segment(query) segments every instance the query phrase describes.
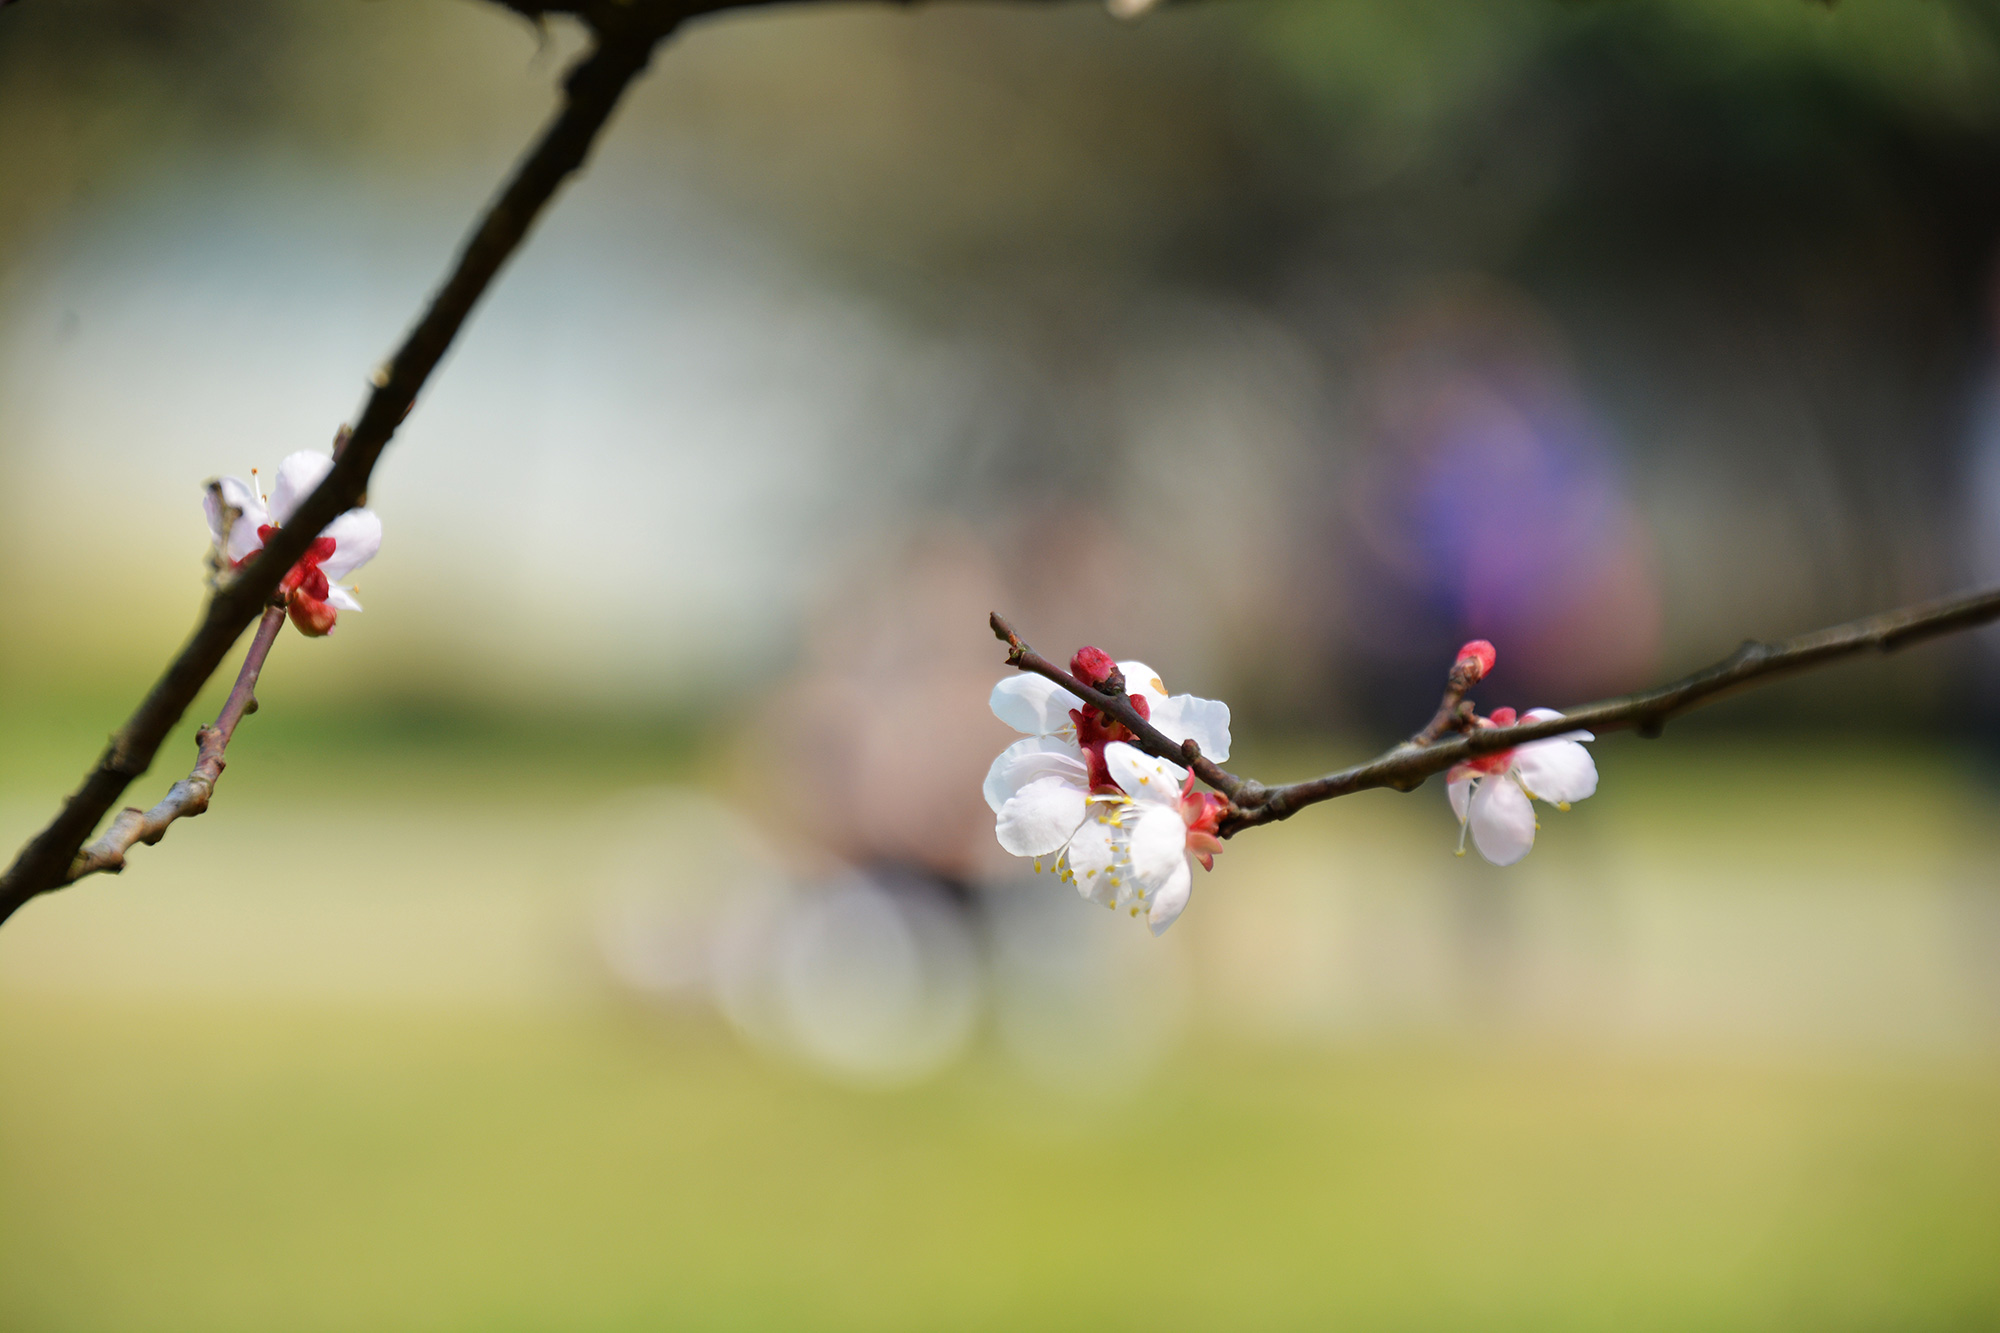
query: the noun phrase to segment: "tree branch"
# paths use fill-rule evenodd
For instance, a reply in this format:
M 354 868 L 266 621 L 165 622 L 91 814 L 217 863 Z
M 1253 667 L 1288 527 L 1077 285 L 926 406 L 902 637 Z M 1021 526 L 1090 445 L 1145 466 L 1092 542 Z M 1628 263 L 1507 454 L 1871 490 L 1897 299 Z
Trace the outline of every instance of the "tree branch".
M 1721 662 L 1651 690 L 1577 707 L 1558 719 L 1473 730 L 1446 740 L 1437 740 L 1457 716 L 1464 686 L 1449 687 L 1437 716 L 1418 736 L 1362 764 L 1302 782 L 1271 787 L 1231 774 L 1200 758 L 1192 742 L 1178 745 L 1144 722 L 1126 701 L 1096 692 L 1032 651 L 996 613 L 990 620 L 996 636 L 1008 644 L 1008 663 L 1047 677 L 1123 723 L 1136 734 L 1138 746 L 1158 758 L 1191 766 L 1202 780 L 1232 801 L 1220 831 L 1227 838 L 1242 829 L 1281 820 L 1309 805 L 1377 787 L 1412 791 L 1429 777 L 1467 760 L 1577 730 L 1606 731 L 1633 728 L 1648 737 L 1658 736 L 1668 720 L 1738 691 L 1866 653 L 1889 653 L 1914 644 L 2000 620 L 2000 588 L 1895 610 L 1776 643 L 1749 641 Z
M 215 785 L 226 765 L 224 754 L 241 719 L 258 708 L 254 692 L 261 669 L 286 620 L 286 608 L 275 605 L 267 607 L 232 689 L 214 723 L 197 731 L 198 761 L 188 777 L 176 782 L 162 800 L 149 811 L 126 806 L 101 836 L 80 850 L 63 880 L 66 885 L 93 873 L 120 873 L 125 866 L 125 855 L 135 843 L 158 844 L 173 821 L 206 812 Z
M 0 879 L 0 922 L 32 897 L 67 884 L 78 849 L 133 779 L 146 772 L 166 736 L 314 538 L 338 515 L 363 503 L 373 466 L 474 306 L 564 180 L 579 167 L 625 90 L 645 68 L 656 46 L 693 6 L 653 4 L 607 7 L 594 47 L 565 78 L 565 102 L 466 240 L 448 277 L 389 363 L 375 374 L 373 392 L 329 475 L 245 570 L 218 583 L 194 632 L 52 822 L 23 848 Z

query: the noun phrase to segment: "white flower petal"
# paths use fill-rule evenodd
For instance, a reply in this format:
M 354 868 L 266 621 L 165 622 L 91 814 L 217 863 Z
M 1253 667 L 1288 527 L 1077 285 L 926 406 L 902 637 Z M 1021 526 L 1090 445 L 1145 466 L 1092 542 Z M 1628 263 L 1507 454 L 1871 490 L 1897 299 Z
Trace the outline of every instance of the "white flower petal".
M 990 707 L 997 717 L 1017 730 L 1032 736 L 1054 735 L 1074 726 L 1069 711 L 1082 708 L 1082 700 L 1043 676 L 1023 672 L 1003 679 L 995 685 L 990 697 Z
M 1126 820 L 1128 872 L 1138 887 L 1149 899 L 1171 880 L 1176 872 L 1186 870 L 1186 826 L 1177 809 L 1154 805 L 1140 810 Z
M 1230 710 L 1226 703 L 1188 694 L 1173 696 L 1153 705 L 1150 721 L 1168 738 L 1177 742 L 1193 739 L 1199 745 L 1202 755 L 1217 762 L 1227 761 L 1230 749 Z
M 1154 893 L 1148 913 L 1148 921 L 1151 931 L 1156 937 L 1162 934 L 1181 914 L 1190 898 L 1193 878 L 1192 866 L 1184 855 L 1176 873 Z
M 338 610 L 359 612 L 363 609 L 360 603 L 353 596 L 349 589 L 336 585 L 330 585 L 327 603 Z
M 1567 740 L 1547 740 L 1517 747 L 1511 763 L 1526 789 L 1536 797 L 1551 803 L 1567 803 L 1584 799 L 1594 794 L 1599 779 L 1592 756 L 1581 744 Z
M 1536 827 L 1532 802 L 1511 778 L 1499 774 L 1481 781 L 1473 795 L 1470 807 L 1470 824 L 1473 841 L 1482 855 L 1493 864 L 1503 866 L 1514 864 L 1524 857 L 1533 845 Z
M 333 467 L 331 456 L 311 451 L 300 451 L 287 456 L 279 465 L 277 481 L 273 490 L 270 506 L 271 521 L 280 525 L 287 523 L 300 504 L 318 485 Z
M 219 543 L 224 543 L 221 528 L 223 506 L 237 510 L 237 515 L 229 531 L 224 549 L 227 558 L 234 563 L 262 547 L 256 530 L 269 521 L 268 513 L 253 488 L 239 478 L 224 476 L 211 482 L 204 492 L 204 509 L 212 537 Z
M 996 836 L 1001 846 L 1014 855 L 1039 857 L 1059 852 L 1084 820 L 1087 793 L 1062 777 L 1050 776 L 1029 783 L 1001 807 L 996 822 Z
M 336 545 L 335 553 L 321 564 L 321 569 L 331 579 L 344 578 L 376 555 L 381 545 L 382 527 L 380 519 L 371 509 L 357 508 L 342 514 L 326 527 L 320 535 L 334 538 Z
M 1113 781 L 1133 800 L 1148 805 L 1173 805 L 1178 819 L 1178 801 L 1187 770 L 1153 757 L 1124 742 L 1112 742 L 1105 747 L 1105 766 Z
M 1530 710 L 1519 718 L 1520 723 L 1529 723 L 1557 719 L 1565 716 L 1556 710 L 1539 708 Z M 1575 741 L 1594 741 L 1595 737 L 1593 733 L 1583 730 L 1578 730 L 1557 735 L 1548 739 Z
M 1471 776 L 1447 783 L 1446 789 L 1449 801 L 1456 818 L 1462 823 L 1467 819 L 1467 806 L 1473 788 L 1478 779 Z
M 1140 661 L 1132 660 L 1118 663 L 1118 667 L 1124 678 L 1128 695 L 1137 694 L 1145 698 L 1150 708 L 1156 709 L 1165 703 L 1168 698 L 1163 681 L 1151 667 Z
M 1024 739 L 1007 748 L 993 762 L 983 785 L 983 794 L 990 808 L 997 814 L 1004 804 L 1029 783 L 1047 776 L 1064 776 L 1081 790 L 1087 788 L 1088 770 L 1077 746 L 1072 742 L 1053 737 L 1038 737 Z
M 1114 903 L 1117 892 L 1113 883 L 1119 831 L 1103 805 L 1094 803 L 1088 810 L 1083 823 L 1068 844 L 1065 859 L 1079 894 L 1088 900 L 1110 908 Z

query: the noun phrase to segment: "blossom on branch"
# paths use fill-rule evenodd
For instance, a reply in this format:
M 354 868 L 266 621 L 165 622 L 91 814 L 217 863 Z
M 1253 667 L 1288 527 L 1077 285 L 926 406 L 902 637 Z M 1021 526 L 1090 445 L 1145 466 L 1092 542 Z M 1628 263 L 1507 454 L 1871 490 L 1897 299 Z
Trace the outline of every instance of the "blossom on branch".
M 1447 795 L 1462 827 L 1458 853 L 1463 856 L 1466 831 L 1484 858 L 1502 867 L 1519 862 L 1532 848 L 1538 824 L 1532 800 L 1541 800 L 1563 810 L 1595 793 L 1598 779 L 1593 759 L 1579 742 L 1595 740 L 1593 733 L 1580 730 L 1533 742 L 1455 765 L 1447 772 Z M 1478 728 L 1511 726 L 1517 721 L 1514 709 L 1501 707 L 1489 718 L 1474 718 Z M 1562 717 L 1555 709 L 1532 709 L 1519 720 L 1536 723 Z
M 1161 934 L 1178 918 L 1192 894 L 1192 859 L 1212 870 L 1213 856 L 1224 849 L 1216 831 L 1228 802 L 1217 794 L 1194 791 L 1192 773 L 1120 741 L 1107 746 L 1106 763 L 1125 798 L 1112 809 L 1114 869 L 1124 871 L 1109 883 L 1111 899 L 1105 904 L 1137 916 L 1144 913 L 1155 936 Z
M 333 458 L 310 450 L 288 455 L 279 465 L 277 483 L 268 502 L 253 483 L 230 476 L 209 481 L 205 491 L 204 506 L 219 567 L 241 569 L 291 516 L 333 468 Z M 281 582 L 275 598 L 285 605 L 294 626 L 309 636 L 323 636 L 333 630 L 339 610 L 362 610 L 351 589 L 333 582 L 349 575 L 379 552 L 382 533 L 380 518 L 366 508 L 354 508 L 336 518 L 325 528 Z
M 1122 724 L 1045 677 L 1024 673 L 1002 679 L 992 691 L 990 704 L 997 717 L 1027 735 L 993 761 L 982 790 L 996 817 L 996 839 L 1011 854 L 1033 858 L 1039 871 L 1042 857 L 1053 857 L 1053 869 L 1085 897 L 1108 907 L 1134 905 L 1136 889 L 1129 879 L 1136 798 L 1109 766 L 1110 755 L 1120 750 L 1141 753 L 1126 743 L 1134 737 Z M 1095 687 L 1124 691 L 1134 710 L 1174 742 L 1195 741 L 1204 754 L 1222 761 L 1230 750 L 1228 705 L 1190 695 L 1169 696 L 1157 673 L 1141 661 L 1116 662 L 1096 648 L 1084 648 L 1071 660 L 1072 675 Z M 1183 888 L 1177 906 L 1154 922 L 1156 932 L 1172 922 L 1187 898 Z M 1143 900 L 1149 913 L 1164 879 L 1155 874 Z M 1217 803 L 1204 834 L 1213 843 L 1221 798 L 1204 797 Z M 1188 826 L 1177 819 L 1177 847 L 1186 847 Z M 1182 781 L 1181 771 L 1172 765 L 1175 784 Z

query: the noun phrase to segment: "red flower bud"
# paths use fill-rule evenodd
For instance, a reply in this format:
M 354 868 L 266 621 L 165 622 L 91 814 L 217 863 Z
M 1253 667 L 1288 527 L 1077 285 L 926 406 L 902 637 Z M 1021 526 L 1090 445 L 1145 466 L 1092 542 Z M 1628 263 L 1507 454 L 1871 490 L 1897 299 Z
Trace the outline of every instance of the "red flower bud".
M 337 610 L 329 604 L 302 591 L 294 591 L 288 599 L 288 613 L 293 624 L 304 634 L 311 637 L 325 636 L 334 627 L 337 617 Z M 322 575 L 321 587 L 325 586 Z
M 1481 639 L 1467 642 L 1460 650 L 1453 670 L 1464 672 L 1471 682 L 1476 682 L 1492 671 L 1497 655 L 1494 646 L 1488 641 Z
M 1070 664 L 1072 674 L 1085 683 L 1094 686 L 1102 685 L 1117 669 L 1115 661 L 1100 649 L 1086 646 L 1077 651 Z

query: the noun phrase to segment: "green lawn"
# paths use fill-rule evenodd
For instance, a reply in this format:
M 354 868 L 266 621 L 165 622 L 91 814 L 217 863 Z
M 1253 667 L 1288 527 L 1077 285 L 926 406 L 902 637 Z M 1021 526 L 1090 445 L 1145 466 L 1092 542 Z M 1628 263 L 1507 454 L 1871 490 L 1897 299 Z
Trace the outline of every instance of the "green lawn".
M 1163 948 L 1185 961 L 1196 1018 L 1152 1080 L 1124 1100 L 1080 1101 L 1038 1088 L 984 1040 L 967 1062 L 911 1091 L 859 1093 L 751 1052 L 710 1016 L 646 1012 L 615 997 L 588 951 L 589 849 L 620 829 L 619 792 L 686 772 L 671 732 L 416 723 L 389 715 L 329 731 L 252 719 L 211 814 L 134 855 L 133 870 L 36 905 L 0 934 L 0 1327 L 28 1330 L 1035 1329 L 1965 1329 L 2000 1326 L 2000 1083 L 1990 939 L 1961 931 L 1990 901 L 1990 800 L 1944 755 L 1706 744 L 1602 746 L 1606 794 L 1545 824 L 1545 843 L 1512 879 L 1449 856 L 1453 830 L 1438 793 L 1357 798 L 1231 849 Z M 0 832 L 17 838 L 47 811 L 52 773 L 80 769 L 89 727 L 45 719 L 15 726 L 0 795 Z M 1507 903 L 1514 962 L 1475 987 L 1445 941 L 1482 902 Z M 1790 780 L 1799 771 L 1845 775 L 1824 793 Z M 1348 1024 L 1265 1022 L 1296 1009 Z
M 1095 1108 L 1041 1099 L 983 1060 L 917 1092 L 860 1095 L 763 1064 L 702 1023 L 664 1025 L 612 1010 L 566 1020 L 11 1000 L 0 1023 L 0 1319 L 21 1329 L 1046 1328 L 1971 1328 L 2000 1322 L 2000 1078 L 1990 1072 L 1814 1073 L 1458 1048 L 1305 1057 L 1198 1047 L 1175 1061 L 1138 1102 Z

